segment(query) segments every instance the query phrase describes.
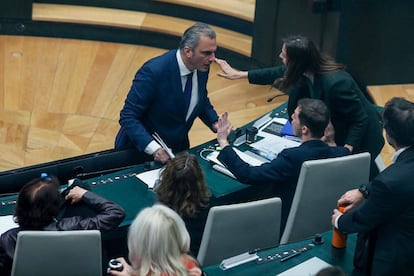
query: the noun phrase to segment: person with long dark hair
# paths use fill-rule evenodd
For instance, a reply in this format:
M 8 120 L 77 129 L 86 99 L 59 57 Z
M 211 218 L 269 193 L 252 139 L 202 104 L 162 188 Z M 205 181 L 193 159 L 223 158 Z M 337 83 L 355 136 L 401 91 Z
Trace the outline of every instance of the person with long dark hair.
M 289 95 L 288 106 L 288 113 L 289 119 L 296 108 L 298 100 L 302 98 L 314 98 L 323 100 L 331 112 L 331 122 L 325 133 L 324 140 L 328 143 L 349 148 L 351 152 L 356 153 L 368 151 L 371 155 L 371 178 L 379 172 L 374 161 L 379 154 L 384 144 L 382 133 L 381 119 L 374 105 L 366 98 L 358 85 L 351 75 L 345 71 L 345 66 L 336 62 L 330 57 L 320 52 L 312 41 L 306 37 L 298 35 L 283 39 L 283 45 L 279 56 L 283 62 L 282 66 L 244 71 L 240 71 L 233 68 L 224 60 L 216 59 L 223 71 L 218 75 L 231 80 L 246 78 L 253 84 L 272 85 L 285 93 Z
M 2 234 L 0 238 L 0 275 L 8 275 L 11 273 L 12 265 L 18 232 L 24 230 L 51 231 L 78 230 L 95 230 L 107 231 L 116 227 L 122 222 L 125 216 L 125 212 L 122 207 L 92 192 L 78 186 L 70 187 L 63 196 L 60 191 L 58 178 L 52 175 L 48 175 L 44 173 L 40 178 L 35 178 L 23 186 L 19 193 L 14 214 L 14 220 L 19 226 L 11 229 Z M 76 216 L 60 218 L 61 204 L 66 201 L 70 204 L 76 204 L 81 202 L 96 212 L 95 216 L 88 217 Z
M 177 212 L 183 219 L 190 234 L 191 240 L 191 253 L 196 256 L 198 252 L 203 232 L 209 209 L 213 201 L 211 194 L 206 184 L 204 174 L 199 164 L 195 155 L 183 152 L 168 162 L 164 167 L 161 173 L 159 185 L 155 189 L 159 202 L 169 207 Z

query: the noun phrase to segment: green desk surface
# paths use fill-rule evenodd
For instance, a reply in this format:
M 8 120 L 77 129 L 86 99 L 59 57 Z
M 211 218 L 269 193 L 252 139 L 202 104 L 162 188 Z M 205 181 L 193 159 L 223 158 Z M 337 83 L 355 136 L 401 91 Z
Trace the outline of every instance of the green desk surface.
M 317 257 L 332 265 L 341 267 L 349 275 L 351 275 L 353 268 L 353 258 L 356 239 L 356 234 L 352 234 L 348 236 L 347 247 L 343 249 L 336 249 L 331 246 L 331 241 L 332 231 L 321 234 L 325 242 L 321 245 L 316 245 L 310 250 L 301 253 L 301 254 L 283 262 L 278 259 L 262 264 L 257 264 L 256 261 L 249 262 L 223 271 L 219 266 L 219 264 L 203 268 L 207 276 L 237 276 L 251 275 L 270 276 L 274 276 L 303 262 L 313 257 Z M 282 253 L 291 249 L 299 249 L 311 243 L 312 239 L 307 240 L 281 246 L 256 253 L 262 258 L 278 253 Z
M 156 200 L 155 195 L 152 190 L 148 189 L 148 187 L 136 177 L 136 174 L 143 171 L 143 166 L 141 165 L 132 168 L 105 175 L 87 180 L 84 182 L 90 185 L 92 191 L 112 201 L 117 203 L 125 209 L 126 213 L 126 217 L 120 226 L 129 226 L 139 211 L 144 208 L 152 205 Z
M 121 226 L 128 226 L 140 210 L 153 204 L 156 200 L 155 193 L 136 177 L 136 174 L 144 171 L 144 165 L 138 165 L 133 167 L 89 179 L 84 181 L 91 187 L 91 190 L 104 197 L 121 205 L 126 210 L 126 217 Z M 207 183 L 213 195 L 218 199 L 217 204 L 235 203 L 240 201 L 253 200 L 255 193 L 261 193 L 260 187 L 242 184 L 232 178 L 222 174 L 213 169 L 208 161 L 204 160 L 200 157 L 200 151 L 213 145 L 217 142 L 213 140 L 190 149 L 190 153 L 197 155 L 200 164 L 204 172 Z M 14 213 L 15 203 L 17 195 L 0 197 L 0 215 L 8 215 Z M 286 104 L 283 104 L 272 111 L 272 116 L 277 116 L 282 117 L 286 112 Z M 248 127 L 252 122 L 244 127 Z

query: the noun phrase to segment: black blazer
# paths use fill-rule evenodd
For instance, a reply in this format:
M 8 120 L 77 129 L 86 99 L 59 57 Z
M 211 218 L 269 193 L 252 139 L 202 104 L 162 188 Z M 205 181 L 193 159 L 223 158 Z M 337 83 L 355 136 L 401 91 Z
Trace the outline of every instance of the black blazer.
M 414 173 L 414 147 L 412 146 L 404 151 L 397 159 L 395 163 L 391 165 L 382 172 L 368 185 L 369 195 L 367 199 L 357 208 L 341 216 L 338 221 L 338 227 L 342 232 L 351 233 L 355 232 L 364 233 L 369 231 L 375 232 L 374 245 L 374 249 L 372 260 L 371 275 L 414 275 Z
M 96 216 L 90 217 L 82 217 L 78 216 L 62 218 L 60 221 L 54 222 L 44 228 L 44 230 L 51 231 L 77 230 L 92 230 L 97 229 L 102 231 L 106 231 L 116 227 L 122 222 L 125 217 L 125 212 L 122 207 L 92 192 L 87 191 L 84 195 L 81 202 L 84 203 L 96 212 Z M 0 238 L 0 275 L 8 275 L 11 273 L 12 265 L 18 232 L 23 229 L 19 228 L 13 228 L 2 234 Z
M 384 142 L 380 117 L 374 105 L 367 100 L 352 77 L 345 70 L 338 70 L 327 73 L 314 75 L 314 83 L 311 85 L 313 92 L 309 91 L 309 87 L 305 81 L 298 84 L 288 91 L 289 96 L 288 107 L 289 118 L 296 107 L 299 99 L 307 97 L 315 98 L 323 100 L 328 107 L 331 113 L 331 120 L 335 130 L 335 141 L 339 147 L 345 144 L 353 145 L 355 153 L 368 151 L 371 155 L 372 161 L 375 159 L 382 149 Z M 250 83 L 259 84 L 272 84 L 274 80 L 284 75 L 285 66 L 252 70 L 248 71 L 248 78 Z

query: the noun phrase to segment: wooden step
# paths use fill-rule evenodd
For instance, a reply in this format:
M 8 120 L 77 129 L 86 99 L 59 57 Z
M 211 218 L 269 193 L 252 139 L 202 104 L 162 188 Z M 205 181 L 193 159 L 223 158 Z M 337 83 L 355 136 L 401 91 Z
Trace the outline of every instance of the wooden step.
M 175 17 L 161 15 L 149 13 L 116 9 L 71 5 L 51 4 L 33 3 L 33 11 L 32 20 L 44 21 L 74 23 L 98 25 L 147 30 L 157 32 L 169 34 L 177 36 L 181 36 L 184 30 L 196 22 Z M 217 34 L 217 38 L 218 46 L 225 48 L 248 57 L 251 57 L 252 37 L 247 35 L 232 31 L 216 26 L 212 26 L 215 30 Z

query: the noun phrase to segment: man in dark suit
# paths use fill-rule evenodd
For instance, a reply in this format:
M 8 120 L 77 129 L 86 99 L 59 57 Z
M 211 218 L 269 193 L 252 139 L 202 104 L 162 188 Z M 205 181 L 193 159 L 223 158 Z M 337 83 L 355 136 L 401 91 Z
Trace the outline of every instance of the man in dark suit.
M 338 200 L 338 206 L 347 205 L 343 214 L 334 208 L 332 219 L 332 224 L 343 233 L 369 233 L 369 239 L 366 262 L 362 269 L 366 275 L 414 275 L 414 191 L 414 104 L 402 98 L 392 98 L 385 106 L 383 114 L 384 126 L 388 143 L 397 151 L 393 157 L 394 163 L 383 171 L 367 185 L 361 185 L 360 188 L 348 191 Z
M 137 147 L 138 151 L 153 155 L 155 160 L 164 163 L 170 159 L 168 153 L 153 139 L 152 134 L 157 133 L 169 148 L 175 153 L 189 149 L 188 133 L 195 119 L 199 117 L 212 131 L 216 131 L 218 116 L 207 95 L 207 83 L 210 65 L 215 59 L 215 52 L 217 48 L 216 35 L 211 27 L 203 23 L 197 23 L 185 31 L 181 40 L 178 50 L 171 50 L 162 55 L 147 61 L 137 72 L 123 108 L 120 113 L 120 128 L 115 141 L 115 148 Z
M 227 137 L 231 131 L 232 127 L 225 112 L 219 119 L 217 135 L 217 139 L 222 149 L 217 157 L 234 175 L 240 182 L 253 185 L 260 184 L 268 184 L 272 185 L 273 195 L 281 197 L 283 203 L 282 210 L 282 230 L 288 215 L 295 191 L 301 168 L 303 162 L 309 160 L 343 156 L 350 154 L 349 148 L 341 147 L 331 147 L 324 143 L 321 139 L 328 124 L 330 116 L 326 106 L 321 100 L 302 98 L 299 102 L 297 107 L 292 115 L 292 126 L 294 134 L 301 138 L 302 143 L 299 147 L 288 148 L 281 151 L 275 159 L 260 166 L 251 166 L 240 158 L 229 144 Z

